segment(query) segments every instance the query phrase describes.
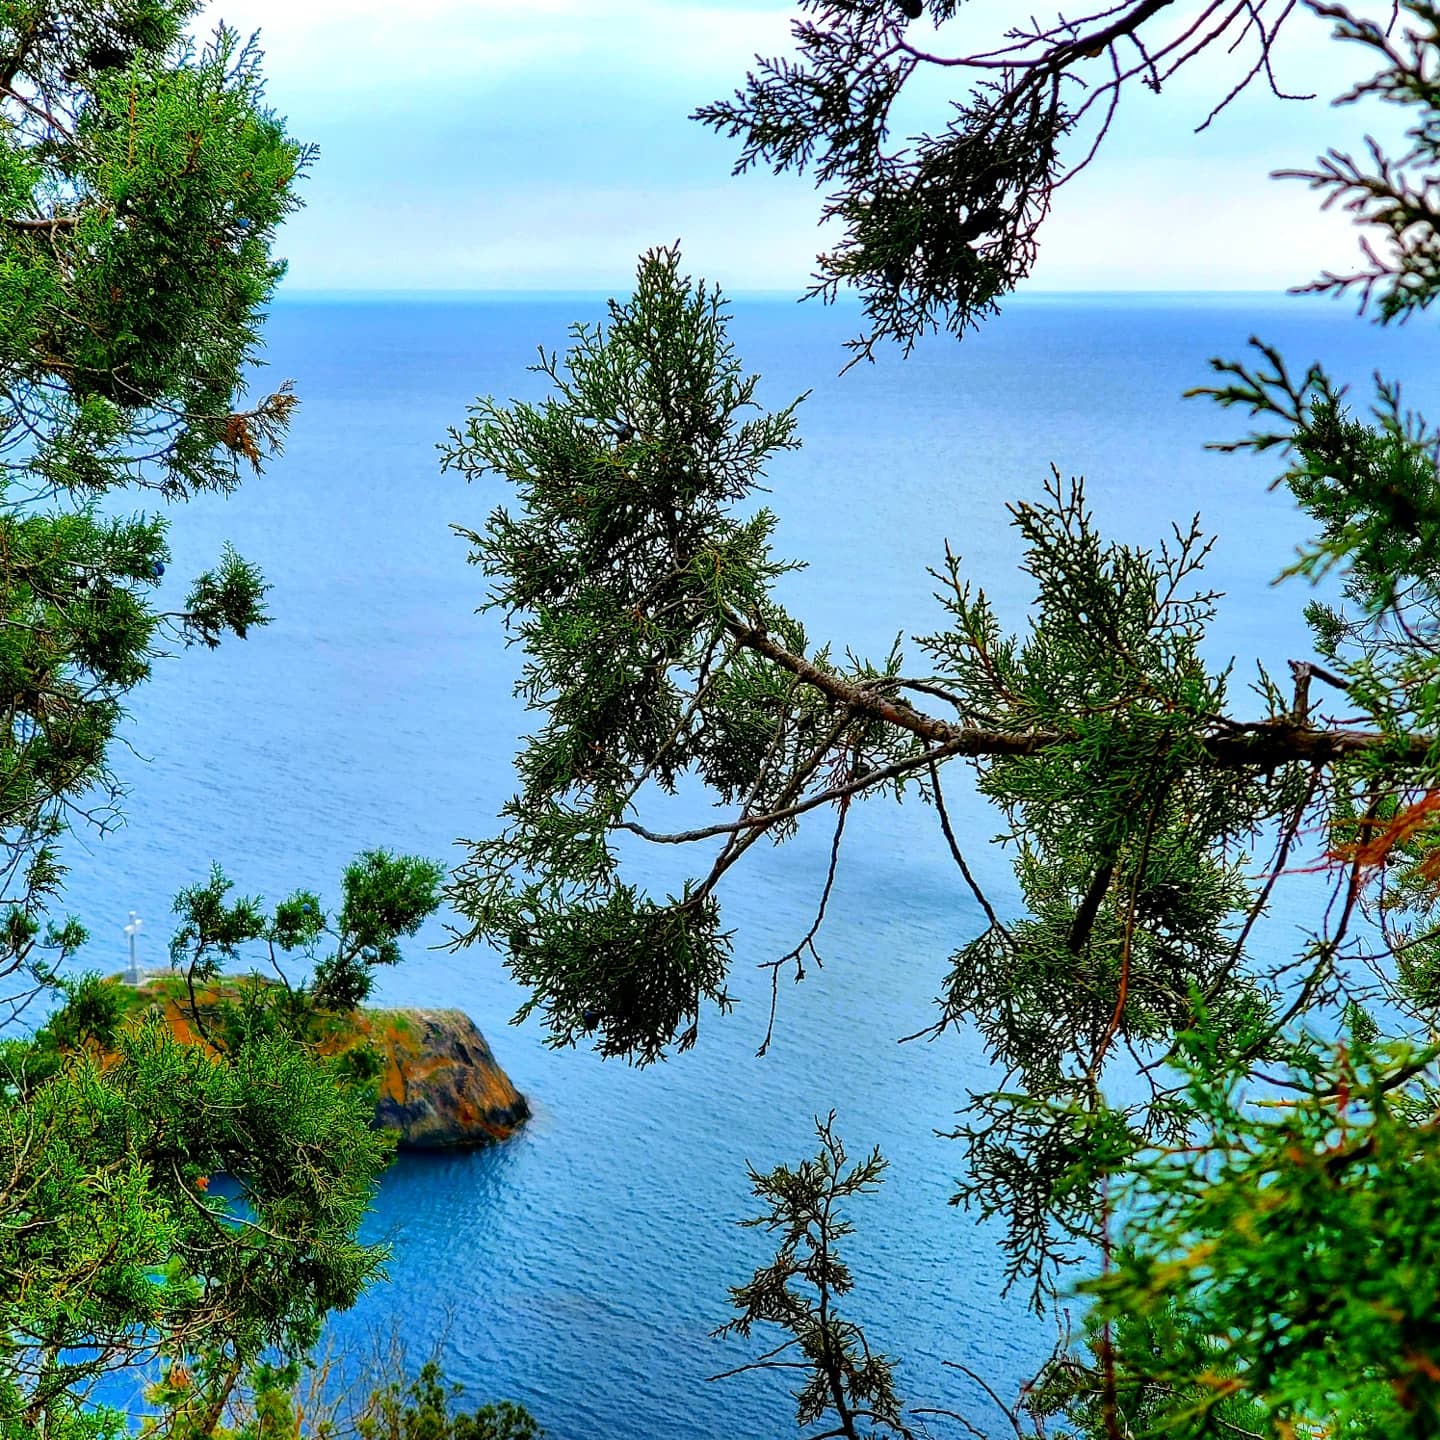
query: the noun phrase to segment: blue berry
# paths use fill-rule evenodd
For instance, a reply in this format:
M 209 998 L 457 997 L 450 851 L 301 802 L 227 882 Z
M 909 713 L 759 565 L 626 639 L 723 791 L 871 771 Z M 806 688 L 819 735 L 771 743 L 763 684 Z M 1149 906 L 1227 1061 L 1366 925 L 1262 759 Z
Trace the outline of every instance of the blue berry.
M 238 217 L 235 222 L 237 228 L 241 230 L 246 230 L 251 227 L 252 221 L 247 217 Z
M 158 581 L 162 578 L 165 573 L 166 568 L 163 562 L 156 561 L 152 567 L 152 574 L 154 579 Z

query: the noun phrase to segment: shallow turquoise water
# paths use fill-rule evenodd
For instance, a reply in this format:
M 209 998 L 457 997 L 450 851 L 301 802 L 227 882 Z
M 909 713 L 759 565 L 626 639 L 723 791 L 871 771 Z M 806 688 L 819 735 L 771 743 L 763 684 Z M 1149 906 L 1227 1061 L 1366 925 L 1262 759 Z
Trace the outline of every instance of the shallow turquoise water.
M 735 1015 L 705 1017 L 697 1050 L 644 1072 L 545 1047 L 537 1025 L 505 1026 L 521 997 L 490 953 L 448 953 L 436 923 L 381 985 L 385 1000 L 466 1007 L 536 1108 L 535 1120 L 509 1145 L 475 1156 L 401 1160 L 378 1195 L 370 1231 L 394 1244 L 389 1281 L 333 1326 L 342 1343 L 397 1320 L 422 1352 L 430 1335 L 471 1402 L 506 1395 L 530 1405 L 557 1440 L 626 1435 L 692 1440 L 791 1433 L 784 1383 L 769 1375 L 703 1383 L 747 1352 L 707 1338 L 727 1317 L 726 1291 L 766 1255 L 764 1237 L 733 1224 L 751 1209 L 745 1171 L 810 1153 L 813 1116 L 830 1111 L 854 1152 L 880 1142 L 892 1165 L 882 1192 L 854 1208 L 855 1310 L 876 1346 L 903 1357 L 899 1386 L 912 1403 L 953 1407 L 976 1400 L 950 1358 L 1010 1390 L 1050 1337 L 1017 1297 L 1003 1298 L 994 1235 L 946 1204 L 961 1156 L 941 1131 L 988 1073 L 973 1037 L 898 1045 L 926 1022 L 951 950 L 978 927 L 975 907 L 939 845 L 933 814 L 918 804 L 855 811 L 821 948 L 827 964 L 782 992 L 778 1040 L 760 1061 L 769 983 L 754 965 L 789 948 L 806 928 L 829 845 L 824 821 L 735 876 L 725 905 L 736 938 Z M 166 666 L 135 704 L 128 828 L 74 847 L 70 900 L 95 933 L 89 964 L 118 966 L 127 910 L 146 917 L 151 958 L 161 959 L 170 895 L 220 861 L 243 889 L 273 896 L 302 883 L 333 896 L 344 861 L 378 844 L 453 859 L 456 836 L 485 834 L 512 787 L 509 761 L 528 720 L 509 693 L 519 657 L 504 648 L 497 618 L 472 614 L 483 592 L 449 523 L 478 525 L 500 494 L 439 474 L 434 446 L 476 393 L 535 395 L 534 346 L 562 344 L 568 321 L 598 318 L 599 301 L 284 303 L 267 327 L 272 380 L 293 376 L 302 399 L 286 456 L 229 502 L 201 501 L 177 517 L 171 573 L 177 593 L 228 537 L 272 580 L 275 623 L 252 640 Z M 1210 654 L 1271 664 L 1305 652 L 1298 589 L 1269 587 L 1301 533 L 1284 498 L 1266 493 L 1266 468 L 1202 450 L 1241 425 L 1181 391 L 1205 380 L 1209 354 L 1238 355 L 1252 329 L 1280 342 L 1298 365 L 1318 356 L 1361 385 L 1376 364 L 1408 378 L 1422 407 L 1440 379 L 1425 332 L 1380 333 L 1323 303 L 1213 296 L 1041 298 L 1016 303 L 979 335 L 836 376 L 853 315 L 779 302 L 741 303 L 731 332 L 774 406 L 811 388 L 800 417 L 807 446 L 771 471 L 779 550 L 812 561 L 785 591 L 814 638 L 873 652 L 939 619 L 927 573 L 948 540 L 1018 625 L 1027 595 L 1004 502 L 1038 494 L 1051 465 L 1085 477 L 1101 524 L 1127 539 L 1155 541 L 1197 509 L 1220 537 L 1210 575 L 1229 594 Z M 1004 897 L 1008 873 L 989 815 L 957 796 L 957 817 L 977 871 Z M 683 875 L 672 852 L 644 858 L 645 879 L 660 889 Z

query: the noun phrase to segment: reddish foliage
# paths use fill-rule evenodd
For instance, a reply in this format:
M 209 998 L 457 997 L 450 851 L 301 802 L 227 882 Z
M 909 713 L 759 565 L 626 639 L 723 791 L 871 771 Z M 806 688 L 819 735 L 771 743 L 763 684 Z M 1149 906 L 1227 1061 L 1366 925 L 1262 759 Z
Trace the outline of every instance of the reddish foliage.
M 1362 819 L 1355 822 L 1357 834 L 1355 840 L 1335 844 L 1327 853 L 1328 860 L 1354 865 L 1361 871 L 1381 868 L 1388 863 L 1395 848 L 1410 840 L 1429 827 L 1433 818 L 1440 815 L 1440 791 L 1429 791 L 1388 819 Z M 1422 860 L 1416 868 L 1416 875 L 1440 885 L 1440 848 Z

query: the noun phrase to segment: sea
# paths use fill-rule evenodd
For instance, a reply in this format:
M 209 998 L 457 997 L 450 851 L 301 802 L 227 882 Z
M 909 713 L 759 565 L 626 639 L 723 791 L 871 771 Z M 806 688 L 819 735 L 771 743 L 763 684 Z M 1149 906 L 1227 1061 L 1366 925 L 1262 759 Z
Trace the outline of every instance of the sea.
M 804 983 L 781 982 L 775 1039 L 762 1059 L 772 960 L 805 934 L 823 880 L 831 830 L 818 814 L 783 848 L 757 847 L 721 891 L 723 918 L 734 933 L 733 1014 L 703 1014 L 696 1048 L 645 1069 L 550 1045 L 540 1022 L 510 1023 L 524 996 L 491 950 L 448 948 L 447 914 L 423 929 L 377 986 L 384 1003 L 463 1007 L 482 1028 L 535 1115 L 508 1143 L 473 1154 L 401 1156 L 379 1186 L 364 1234 L 390 1247 L 385 1279 L 330 1325 L 326 1342 L 352 1357 L 398 1334 L 414 1367 L 434 1355 L 466 1407 L 506 1397 L 528 1406 L 554 1440 L 757 1440 L 794 1434 L 793 1372 L 760 1370 L 714 1380 L 785 1338 L 757 1330 L 750 1342 L 712 1337 L 733 1313 L 728 1294 L 771 1255 L 774 1237 L 741 1223 L 758 1210 L 747 1173 L 814 1154 L 816 1119 L 830 1116 L 853 1156 L 879 1146 L 890 1164 L 878 1190 L 850 1204 L 851 1314 L 896 1365 L 905 1404 L 959 1412 L 998 1434 L 1008 1428 L 963 1365 L 1008 1400 L 1055 1338 L 1055 1319 L 1031 1313 L 1024 1290 L 1006 1291 L 998 1228 L 949 1203 L 964 1159 L 951 1131 L 971 1094 L 997 1082 L 978 1039 L 965 1032 L 901 1042 L 929 1024 L 951 953 L 983 924 L 929 809 L 915 797 L 900 805 L 870 801 L 852 811 L 833 898 Z M 476 527 L 508 497 L 502 482 L 441 474 L 437 445 L 478 396 L 542 398 L 536 347 L 564 350 L 570 325 L 604 319 L 604 295 L 284 297 L 267 319 L 260 388 L 291 378 L 301 399 L 283 455 L 233 495 L 175 507 L 166 603 L 229 542 L 266 572 L 274 622 L 244 641 L 176 655 L 135 696 L 117 769 L 130 790 L 123 828 L 71 838 L 68 904 L 93 932 L 83 964 L 119 970 L 129 912 L 141 916 L 140 964 L 163 963 L 174 893 L 221 864 L 241 892 L 275 899 L 302 885 L 333 901 L 347 860 L 377 845 L 457 863 L 462 839 L 493 833 L 523 737 L 540 722 L 512 694 L 520 663 L 452 526 Z M 1023 295 L 961 343 L 942 336 L 841 373 L 858 310 L 743 295 L 730 306 L 729 335 L 771 409 L 800 396 L 801 451 L 776 458 L 766 476 L 779 554 L 807 562 L 781 589 L 815 643 L 874 657 L 944 623 L 931 573 L 950 545 L 1009 626 L 1023 628 L 1033 591 L 1007 505 L 1040 497 L 1050 473 L 1082 478 L 1099 527 L 1117 540 L 1155 546 L 1196 514 L 1216 539 L 1206 579 L 1224 594 L 1205 654 L 1233 671 L 1235 710 L 1246 713 L 1258 661 L 1283 678 L 1287 659 L 1307 657 L 1303 582 L 1275 583 L 1306 533 L 1289 497 L 1270 488 L 1278 460 L 1206 449 L 1247 431 L 1246 417 L 1183 393 L 1210 380 L 1210 357 L 1243 358 L 1251 335 L 1279 346 L 1297 372 L 1319 359 L 1368 407 L 1374 370 L 1406 382 L 1407 403 L 1436 411 L 1440 370 L 1428 325 L 1380 330 L 1333 301 L 1280 295 Z M 1004 910 L 1017 903 L 998 821 L 955 775 L 953 817 L 971 866 Z M 696 857 L 638 849 L 626 858 L 632 879 L 663 893 L 699 867 Z M 1281 894 L 1267 932 L 1276 946 L 1292 943 L 1305 908 Z M 963 1433 L 959 1422 L 931 1417 L 934 1434 Z

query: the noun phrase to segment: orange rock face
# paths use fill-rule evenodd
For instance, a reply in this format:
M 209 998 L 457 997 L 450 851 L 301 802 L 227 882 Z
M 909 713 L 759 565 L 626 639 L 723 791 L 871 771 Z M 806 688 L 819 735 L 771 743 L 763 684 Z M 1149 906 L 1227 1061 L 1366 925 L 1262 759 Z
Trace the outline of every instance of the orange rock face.
M 507 1138 L 529 1115 L 528 1104 L 496 1062 L 485 1038 L 468 1016 L 458 1010 L 409 1009 L 398 1011 L 361 1011 L 358 1020 L 384 1061 L 377 1104 L 377 1124 L 399 1132 L 401 1148 L 426 1149 L 472 1146 Z

